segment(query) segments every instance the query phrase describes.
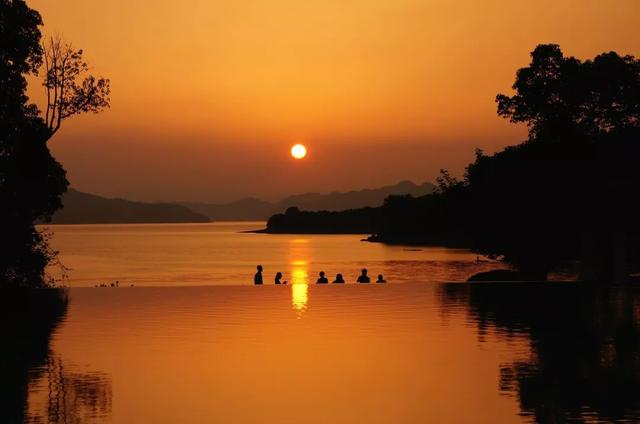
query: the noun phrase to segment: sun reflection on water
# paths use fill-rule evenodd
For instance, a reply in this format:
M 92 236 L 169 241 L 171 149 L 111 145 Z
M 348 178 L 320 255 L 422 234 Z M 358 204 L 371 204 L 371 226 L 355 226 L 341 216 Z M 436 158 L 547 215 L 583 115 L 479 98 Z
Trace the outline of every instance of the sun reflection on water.
M 290 262 L 291 266 L 291 285 L 292 307 L 296 313 L 298 319 L 300 319 L 307 308 L 308 298 L 308 262 L 303 260 L 294 260 Z
M 301 319 L 307 308 L 308 302 L 309 262 L 313 256 L 310 246 L 309 240 L 304 238 L 296 238 L 289 241 L 289 266 L 291 289 L 291 295 L 292 309 L 295 311 L 297 319 Z
M 296 314 L 298 319 L 301 319 L 303 314 L 307 310 L 308 296 L 308 284 L 291 284 L 292 306 Z

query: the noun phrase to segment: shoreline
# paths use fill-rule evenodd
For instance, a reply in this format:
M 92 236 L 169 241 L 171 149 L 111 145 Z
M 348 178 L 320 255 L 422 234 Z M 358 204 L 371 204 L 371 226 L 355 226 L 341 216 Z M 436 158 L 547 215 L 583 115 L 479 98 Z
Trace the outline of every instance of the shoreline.
M 252 230 L 240 231 L 239 234 L 260 234 L 283 235 L 306 235 L 304 234 L 313 235 L 359 235 L 363 236 L 369 233 L 355 232 L 317 232 L 303 231 L 297 232 L 293 231 L 279 232 L 273 232 L 266 229 Z M 360 241 L 367 241 L 364 239 Z
M 458 249 L 471 249 L 471 247 L 462 243 L 431 242 L 422 240 L 398 239 L 387 240 L 368 233 L 356 232 L 327 232 L 319 231 L 315 232 L 311 231 L 289 231 L 275 232 L 271 231 L 267 228 L 262 229 L 239 231 L 240 234 L 259 234 L 282 235 L 355 235 L 368 236 L 361 239 L 360 242 L 379 243 L 394 246 L 428 247 L 440 247 Z

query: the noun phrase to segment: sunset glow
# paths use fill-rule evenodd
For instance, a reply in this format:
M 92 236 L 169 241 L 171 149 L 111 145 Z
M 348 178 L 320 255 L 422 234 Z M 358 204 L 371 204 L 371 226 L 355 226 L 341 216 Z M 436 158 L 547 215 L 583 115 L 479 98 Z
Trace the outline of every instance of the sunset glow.
M 640 218 L 640 89 L 640 0 L 314 0 L 0 0 L 0 341 L 0 369 L 0 422 L 128 424 L 188 422 L 347 424 L 622 422 L 640 422 Z
M 112 79 L 113 92 L 111 108 L 103 115 L 87 115 L 69 122 L 50 148 L 64 165 L 76 189 L 96 194 L 144 200 L 234 201 L 243 196 L 278 197 L 312 191 L 325 192 L 378 187 L 408 178 L 416 183 L 434 179 L 442 167 L 460 175 L 477 147 L 489 152 L 524 138 L 527 128 L 511 124 L 495 115 L 495 94 L 509 92 L 516 69 L 529 63 L 529 52 L 540 42 L 558 42 L 568 54 L 586 58 L 608 50 L 639 56 L 637 26 L 640 16 L 637 0 L 575 2 L 543 0 L 538 2 L 381 0 L 328 1 L 259 0 L 250 2 L 189 0 L 178 2 L 142 0 L 134 3 L 122 0 L 108 2 L 33 0 L 30 4 L 44 15 L 44 34 L 62 34 L 85 50 L 94 70 Z M 314 140 L 313 158 L 293 180 L 290 176 L 291 157 L 276 146 L 293 137 Z M 357 160 L 377 172 L 342 172 Z M 248 171 L 245 165 L 247 150 L 262 158 Z M 40 83 L 33 83 L 32 99 L 41 101 L 44 94 Z M 224 178 L 224 188 L 210 184 Z

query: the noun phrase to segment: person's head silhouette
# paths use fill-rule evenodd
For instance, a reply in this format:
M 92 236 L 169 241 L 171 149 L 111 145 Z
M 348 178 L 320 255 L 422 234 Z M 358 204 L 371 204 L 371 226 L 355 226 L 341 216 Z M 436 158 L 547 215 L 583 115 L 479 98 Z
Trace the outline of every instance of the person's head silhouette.
M 319 273 L 320 277 L 324 278 L 325 277 L 325 273 L 326 272 L 322 271 Z
M 367 275 L 367 269 L 362 269 L 361 271 L 361 275 L 358 277 L 357 282 L 362 283 L 369 283 L 370 280 L 368 276 Z
M 276 277 L 276 279 L 281 279 L 283 275 L 282 274 L 281 272 L 277 272 Z
M 343 275 L 340 273 L 339 272 L 336 276 L 336 280 L 340 281 L 343 280 Z
M 258 265 L 257 267 L 257 271 L 260 272 L 264 271 L 263 270 L 263 269 L 262 265 Z

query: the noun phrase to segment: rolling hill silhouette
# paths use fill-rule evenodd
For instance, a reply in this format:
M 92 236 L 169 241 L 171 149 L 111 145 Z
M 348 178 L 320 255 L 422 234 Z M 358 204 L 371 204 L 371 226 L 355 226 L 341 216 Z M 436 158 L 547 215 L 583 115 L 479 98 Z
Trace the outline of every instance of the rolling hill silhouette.
M 431 183 L 426 182 L 421 185 L 417 185 L 410 181 L 405 180 L 394 185 L 386 186 L 374 189 L 365 189 L 356 191 L 340 192 L 333 192 L 328 194 L 310 193 L 290 196 L 278 202 L 278 206 L 281 212 L 290 207 L 295 206 L 302 210 L 316 210 L 337 211 L 367 207 L 374 207 L 382 205 L 385 198 L 391 195 L 404 195 L 408 194 L 416 197 L 432 193 L 436 187 Z
M 180 202 L 179 204 L 208 217 L 212 220 L 235 221 L 256 221 L 265 220 L 279 209 L 276 204 L 251 197 L 240 199 L 240 200 L 228 203 L 220 204 L 197 203 L 191 202 Z
M 191 223 L 208 222 L 211 220 L 206 216 L 191 210 L 181 205 L 168 203 L 152 203 L 138 202 L 115 198 L 106 198 L 70 189 L 62 197 L 63 208 L 53 215 L 52 224 L 87 224 L 110 223 Z
M 323 194 L 319 193 L 308 193 L 289 196 L 277 202 L 270 202 L 250 197 L 227 203 L 218 204 L 189 202 L 162 202 L 154 203 L 133 201 L 117 198 L 107 198 L 70 189 L 62 197 L 63 208 L 53 215 L 52 223 L 57 224 L 126 223 L 183 223 L 191 222 L 228 221 L 235 220 L 239 221 L 266 220 L 273 215 L 284 211 L 290 207 L 295 206 L 303 210 L 344 211 L 342 210 L 381 206 L 388 195 L 399 195 L 410 194 L 417 197 L 433 192 L 435 186 L 428 182 L 418 185 L 410 181 L 402 181 L 397 184 L 376 188 Z
M 435 187 L 432 183 L 427 182 L 418 185 L 410 181 L 402 181 L 396 184 L 378 188 L 344 192 L 334 192 L 326 194 L 316 193 L 307 193 L 289 196 L 277 202 L 273 203 L 254 198 L 247 198 L 234 202 L 223 204 L 193 203 L 183 202 L 179 203 L 214 220 L 266 220 L 271 216 L 277 213 L 283 212 L 288 208 L 294 206 L 302 210 L 319 211 L 340 211 L 360 208 L 381 206 L 385 198 L 391 195 L 402 195 L 409 194 L 416 197 L 432 193 Z

